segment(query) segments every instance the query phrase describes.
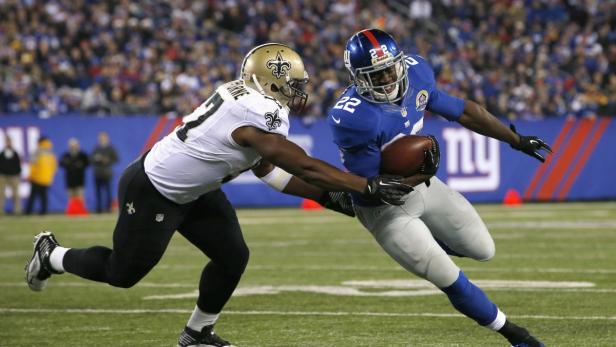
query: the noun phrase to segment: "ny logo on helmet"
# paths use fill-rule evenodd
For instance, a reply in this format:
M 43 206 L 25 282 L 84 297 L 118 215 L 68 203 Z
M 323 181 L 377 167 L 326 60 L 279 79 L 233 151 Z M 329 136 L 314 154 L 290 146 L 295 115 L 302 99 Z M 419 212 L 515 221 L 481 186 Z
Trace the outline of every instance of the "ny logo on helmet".
M 267 68 L 272 70 L 272 74 L 277 78 L 279 78 L 287 73 L 291 67 L 291 65 L 289 61 L 283 59 L 282 55 L 278 52 L 275 59 L 271 59 L 267 61 L 266 66 Z
M 282 125 L 282 121 L 278 113 L 278 108 L 277 110 L 273 112 L 269 112 L 265 114 L 266 124 L 266 125 L 270 131 L 277 128 Z
M 389 51 L 387 46 L 382 44 L 380 48 L 370 49 L 369 52 L 371 56 L 372 65 L 373 64 L 374 64 L 381 60 L 388 58 L 393 57 L 393 54 Z
M 350 52 L 348 49 L 344 51 L 344 63 L 346 67 L 350 69 L 351 67 L 350 56 Z

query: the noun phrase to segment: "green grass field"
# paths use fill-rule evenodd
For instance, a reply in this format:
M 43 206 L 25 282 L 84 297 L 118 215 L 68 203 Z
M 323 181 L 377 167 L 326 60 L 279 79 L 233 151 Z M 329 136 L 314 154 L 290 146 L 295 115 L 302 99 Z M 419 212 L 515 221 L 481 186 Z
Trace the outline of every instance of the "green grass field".
M 456 313 L 444 296 L 401 268 L 385 254 L 358 221 L 327 211 L 304 211 L 292 209 L 238 210 L 251 255 L 250 262 L 236 294 L 229 302 L 217 326 L 217 333 L 241 346 L 507 346 L 504 339 Z M 193 307 L 199 275 L 206 259 L 179 234 L 175 236 L 160 264 L 133 289 L 119 289 L 67 275 L 52 277 L 46 290 L 39 293 L 30 292 L 23 280 L 23 266 L 30 256 L 32 236 L 42 229 L 52 229 L 64 246 L 110 245 L 115 215 L 69 218 L 57 216 L 4 218 L 0 222 L 0 346 L 173 346 Z M 490 228 L 497 247 L 496 258 L 484 263 L 463 259 L 455 260 L 472 280 L 477 282 L 511 319 L 528 328 L 549 346 L 616 346 L 616 203 L 530 204 L 516 208 L 480 204 L 478 210 Z

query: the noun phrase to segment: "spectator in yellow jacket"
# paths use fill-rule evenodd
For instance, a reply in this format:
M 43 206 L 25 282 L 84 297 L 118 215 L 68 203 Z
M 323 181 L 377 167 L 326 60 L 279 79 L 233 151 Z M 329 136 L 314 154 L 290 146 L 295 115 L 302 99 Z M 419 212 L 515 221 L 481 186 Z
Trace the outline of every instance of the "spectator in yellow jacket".
M 53 182 L 57 166 L 57 160 L 55 155 L 52 150 L 53 144 L 48 138 L 43 136 L 38 141 L 38 147 L 32 157 L 30 164 L 30 171 L 29 180 L 31 184 L 31 189 L 26 208 L 26 214 L 31 214 L 35 200 L 38 198 L 40 199 L 40 214 L 47 214 L 48 188 Z

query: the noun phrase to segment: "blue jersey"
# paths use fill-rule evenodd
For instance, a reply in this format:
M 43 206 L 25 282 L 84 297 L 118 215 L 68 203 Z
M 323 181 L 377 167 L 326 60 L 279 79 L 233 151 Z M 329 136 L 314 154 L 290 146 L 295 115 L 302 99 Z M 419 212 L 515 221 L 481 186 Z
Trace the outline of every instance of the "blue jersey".
M 459 120 L 464 108 L 464 100 L 449 95 L 437 89 L 433 70 L 424 59 L 416 55 L 405 57 L 409 82 L 408 90 L 400 105 L 394 105 L 386 103 L 374 103 L 370 102 L 357 93 L 356 88 L 350 87 L 338 98 L 334 106 L 328 112 L 328 123 L 332 130 L 334 141 L 339 147 L 343 164 L 349 172 L 365 177 L 371 177 L 379 174 L 381 148 L 400 136 L 419 133 L 423 126 L 423 117 L 426 110 L 439 114 L 451 121 Z M 354 194 L 353 199 L 356 204 L 363 205 L 371 205 L 371 203 L 362 199 L 360 195 Z

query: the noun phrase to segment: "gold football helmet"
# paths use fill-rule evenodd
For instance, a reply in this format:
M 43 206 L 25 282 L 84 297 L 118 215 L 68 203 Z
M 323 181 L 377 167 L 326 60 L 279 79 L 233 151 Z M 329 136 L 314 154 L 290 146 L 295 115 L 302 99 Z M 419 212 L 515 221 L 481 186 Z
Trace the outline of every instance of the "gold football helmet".
M 244 58 L 241 68 L 241 77 L 247 85 L 256 89 L 262 93 L 273 97 L 280 102 L 287 105 L 292 112 L 300 112 L 306 104 L 307 98 L 307 94 L 303 91 L 303 87 L 308 81 L 308 75 L 306 71 L 302 60 L 298 53 L 288 46 L 277 43 L 266 43 L 252 49 Z

